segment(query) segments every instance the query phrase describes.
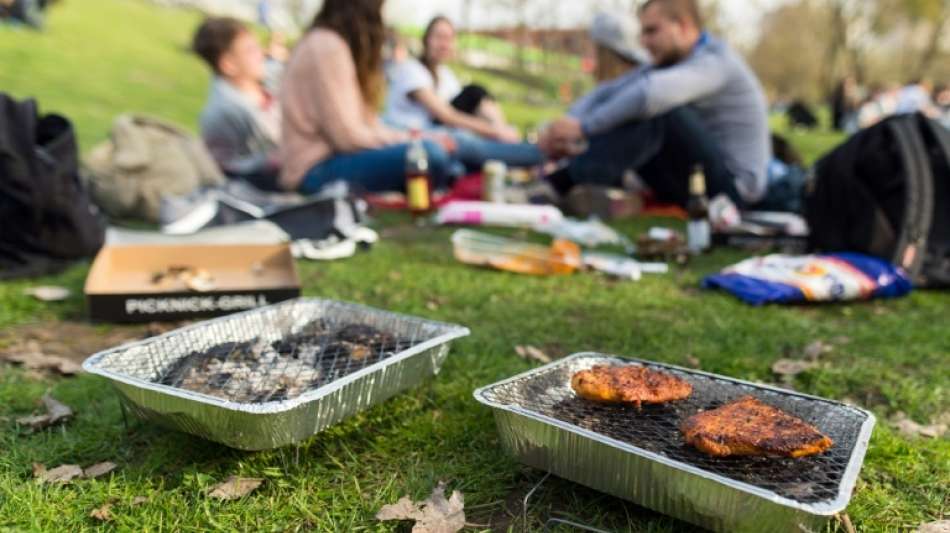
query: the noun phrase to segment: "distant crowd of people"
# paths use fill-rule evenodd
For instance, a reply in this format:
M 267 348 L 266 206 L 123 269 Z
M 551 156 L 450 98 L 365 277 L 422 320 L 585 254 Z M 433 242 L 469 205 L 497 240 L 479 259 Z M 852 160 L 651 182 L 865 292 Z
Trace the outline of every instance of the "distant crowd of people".
M 202 136 L 226 174 L 248 179 L 262 188 L 312 193 L 339 179 L 368 191 L 402 191 L 406 156 L 413 131 L 422 136 L 433 181 L 441 186 L 493 159 L 513 166 L 552 170 L 543 180 L 555 194 L 564 194 L 579 183 L 619 187 L 624 176 L 634 171 L 660 201 L 685 205 L 688 197 L 688 178 L 698 164 L 705 170 L 709 195 L 726 194 L 740 207 L 758 205 L 768 198 L 772 159 L 766 100 L 761 84 L 739 53 L 706 30 L 696 0 L 647 0 L 633 17 L 596 17 L 590 34 L 597 47 L 597 87 L 574 103 L 566 115 L 548 124 L 535 143 L 524 142 L 489 91 L 478 85 L 463 85 L 448 65 L 455 55 L 456 29 L 449 19 L 437 16 L 424 30 L 421 53 L 414 57 L 383 22 L 383 0 L 325 0 L 311 26 L 283 61 L 278 42 L 265 51 L 254 34 L 233 18 L 206 19 L 195 35 L 194 48 L 215 74 L 201 122 Z
M 44 20 L 44 12 L 49 5 L 54 3 L 57 0 L 0 0 L 0 22 L 5 22 L 24 25 L 37 29 L 42 29 Z
M 871 126 L 890 116 L 919 112 L 942 122 L 950 127 L 950 87 L 944 84 L 936 87 L 927 80 L 914 80 L 903 86 L 895 84 L 887 86 L 877 85 L 865 89 L 860 86 L 855 78 L 848 76 L 841 81 L 832 96 L 831 103 L 834 129 L 852 133 Z

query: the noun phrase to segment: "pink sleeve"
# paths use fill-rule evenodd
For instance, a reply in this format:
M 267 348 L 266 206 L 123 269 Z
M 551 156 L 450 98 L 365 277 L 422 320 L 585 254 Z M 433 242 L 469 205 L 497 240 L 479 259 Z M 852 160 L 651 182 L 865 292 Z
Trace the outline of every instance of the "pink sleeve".
M 375 124 L 366 120 L 363 111 L 365 104 L 362 97 L 355 68 L 349 48 L 339 36 L 326 31 L 323 37 L 309 42 L 309 68 L 312 72 L 313 88 L 317 114 L 323 123 L 320 128 L 335 152 L 349 153 L 369 149 L 380 148 L 388 144 L 386 136 L 380 134 Z

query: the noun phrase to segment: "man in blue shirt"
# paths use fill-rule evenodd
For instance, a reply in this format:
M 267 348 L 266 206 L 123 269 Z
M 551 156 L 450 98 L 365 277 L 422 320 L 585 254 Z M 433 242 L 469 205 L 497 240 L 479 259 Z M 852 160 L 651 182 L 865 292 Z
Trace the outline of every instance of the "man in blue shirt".
M 552 177 L 553 185 L 563 191 L 578 183 L 618 186 L 625 169 L 635 169 L 661 201 L 685 205 L 688 198 L 688 176 L 696 165 L 704 166 L 710 196 L 725 193 L 740 206 L 752 205 L 765 198 L 770 147 L 766 100 L 761 85 L 744 60 L 725 43 L 705 32 L 697 0 L 648 0 L 639 10 L 642 43 L 652 56 L 652 63 L 596 88 L 573 106 L 568 115 L 554 122 L 539 141 L 543 150 L 552 157 L 572 157 L 566 171 Z

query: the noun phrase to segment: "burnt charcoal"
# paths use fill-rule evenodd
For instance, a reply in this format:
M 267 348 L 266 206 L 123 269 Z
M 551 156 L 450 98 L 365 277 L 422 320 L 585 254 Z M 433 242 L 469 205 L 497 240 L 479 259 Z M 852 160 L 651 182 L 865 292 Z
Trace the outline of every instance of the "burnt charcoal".
M 322 319 L 307 325 L 299 332 L 272 342 L 263 341 L 257 338 L 244 342 L 221 343 L 203 351 L 196 351 L 175 362 L 157 382 L 233 401 L 256 403 L 286 400 L 300 395 L 392 355 L 393 351 L 409 348 L 412 343 L 366 325 L 348 325 L 331 329 Z

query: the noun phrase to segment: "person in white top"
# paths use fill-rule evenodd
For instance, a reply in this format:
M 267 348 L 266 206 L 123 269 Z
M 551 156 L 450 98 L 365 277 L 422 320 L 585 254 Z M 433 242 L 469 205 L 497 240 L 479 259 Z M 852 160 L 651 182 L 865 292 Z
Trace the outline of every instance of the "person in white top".
M 392 76 L 385 119 L 394 126 L 409 129 L 429 129 L 440 126 L 468 130 L 484 138 L 508 142 L 520 141 L 517 131 L 506 123 L 498 105 L 483 88 L 475 86 L 463 87 L 451 69 L 445 63 L 453 58 L 456 48 L 455 30 L 449 19 L 439 16 L 430 21 L 423 35 L 423 51 L 418 59 L 413 58 L 401 63 Z
M 500 160 L 511 166 L 528 167 L 542 164 L 544 156 L 536 145 L 521 142 L 517 130 L 507 124 L 499 105 L 484 88 L 476 85 L 463 86 L 445 63 L 455 55 L 455 30 L 449 19 L 439 16 L 430 21 L 423 35 L 423 52 L 419 58 L 412 58 L 393 64 L 388 72 L 389 87 L 384 121 L 393 127 L 409 130 L 440 130 L 449 134 L 457 144 L 456 158 L 472 170 L 479 170 L 487 160 Z

